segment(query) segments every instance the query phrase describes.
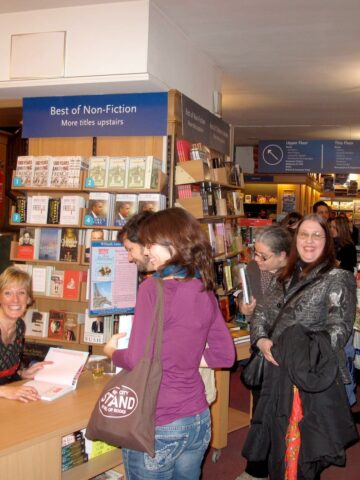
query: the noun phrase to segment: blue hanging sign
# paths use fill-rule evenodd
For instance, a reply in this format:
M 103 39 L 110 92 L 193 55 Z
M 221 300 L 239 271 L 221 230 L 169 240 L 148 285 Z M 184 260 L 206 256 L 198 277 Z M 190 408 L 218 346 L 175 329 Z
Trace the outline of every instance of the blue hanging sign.
M 258 173 L 306 173 L 310 172 L 317 173 L 360 173 L 360 141 L 346 140 L 340 140 L 320 141 L 322 140 L 308 141 L 301 140 L 293 141 L 263 141 L 259 142 Z
M 121 94 L 82 96 L 50 97 L 23 98 L 23 138 L 52 137 L 140 136 L 167 136 L 167 112 L 168 96 L 166 92 L 157 92 L 153 93 Z

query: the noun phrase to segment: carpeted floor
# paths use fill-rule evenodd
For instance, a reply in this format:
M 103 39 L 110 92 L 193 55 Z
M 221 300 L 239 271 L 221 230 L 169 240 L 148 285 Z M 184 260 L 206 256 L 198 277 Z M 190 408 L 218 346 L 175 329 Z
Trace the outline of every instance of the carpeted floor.
M 228 434 L 228 446 L 221 450 L 220 457 L 214 464 L 213 457 L 214 450 L 210 449 L 207 454 L 203 467 L 202 480 L 233 480 L 244 471 L 246 463 L 245 459 L 241 455 L 241 450 L 249 428 L 244 428 Z M 347 450 L 347 463 L 344 468 L 332 467 L 324 471 L 321 476 L 321 480 L 360 480 L 360 442 L 359 442 Z M 230 405 L 235 408 L 239 408 L 243 410 L 249 407 L 249 393 L 241 383 L 239 379 L 239 372 L 233 372 L 231 376 Z M 358 389 L 359 402 L 352 410 L 360 413 L 360 393 Z M 359 434 L 360 429 L 358 425 Z

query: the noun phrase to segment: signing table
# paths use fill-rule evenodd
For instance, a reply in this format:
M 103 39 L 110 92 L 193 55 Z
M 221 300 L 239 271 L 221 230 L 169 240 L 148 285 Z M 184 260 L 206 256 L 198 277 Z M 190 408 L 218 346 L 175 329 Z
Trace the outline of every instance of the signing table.
M 81 376 L 75 391 L 51 402 L 40 401 L 28 403 L 0 399 L 0 419 L 1 424 L 0 443 L 0 479 L 11 480 L 85 480 L 122 463 L 121 450 L 118 449 L 107 453 L 65 472 L 61 473 L 61 437 L 86 427 L 87 423 L 96 400 L 109 377 L 107 376 L 94 380 L 89 372 L 85 371 Z

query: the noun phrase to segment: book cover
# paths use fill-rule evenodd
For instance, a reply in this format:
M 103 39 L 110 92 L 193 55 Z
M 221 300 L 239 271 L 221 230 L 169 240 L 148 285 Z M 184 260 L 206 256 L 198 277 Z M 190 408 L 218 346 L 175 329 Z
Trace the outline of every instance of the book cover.
M 127 187 L 126 180 L 127 180 L 128 156 L 122 156 L 120 157 L 109 157 L 108 175 L 107 182 L 107 187 L 125 188 Z
M 59 198 L 49 198 L 48 209 L 48 214 L 47 223 L 50 224 L 59 224 L 60 220 L 60 209 L 61 199 Z
M 86 310 L 85 313 L 84 337 L 84 342 L 87 343 L 103 344 L 105 342 L 104 333 L 104 322 L 105 316 L 90 316 L 89 311 L 90 310 Z
M 59 339 L 63 339 L 64 337 L 64 326 L 66 313 L 65 311 L 55 310 L 50 310 L 49 313 L 48 338 Z
M 47 337 L 48 329 L 48 312 L 41 312 L 37 310 L 33 309 L 28 309 L 24 319 L 26 327 L 26 335 L 28 336 L 43 337 Z
M 90 262 L 91 248 L 91 242 L 94 241 L 99 241 L 108 240 L 108 237 L 109 231 L 104 229 L 87 229 L 85 235 L 85 245 L 83 259 L 82 258 L 82 263 L 87 264 Z
M 40 231 L 39 245 L 38 258 L 40 260 L 55 261 L 59 260 L 60 247 L 61 229 L 57 228 L 42 228 Z
M 45 366 L 35 374 L 34 380 L 26 383 L 26 385 L 34 387 L 39 392 L 41 399 L 51 401 L 75 390 L 79 377 L 88 357 L 88 352 L 51 347 L 46 355 L 45 360 L 51 362 Z
M 26 222 L 27 208 L 27 200 L 26 196 L 22 195 L 16 197 L 15 204 L 15 211 L 19 216 L 19 223 L 24 223 Z
M 25 187 L 31 186 L 33 171 L 33 162 L 34 156 L 19 156 L 17 159 L 17 163 L 16 168 L 15 175 L 19 180 L 20 186 L 27 186 Z
M 138 196 L 135 194 L 117 194 L 115 198 L 115 203 L 113 219 L 115 226 L 123 226 L 133 215 L 137 213 L 138 209 Z
M 83 272 L 75 270 L 64 270 L 64 279 L 63 298 L 66 300 L 79 300 L 80 296 L 80 289 L 81 281 L 83 277 Z
M 52 172 L 50 180 L 50 187 L 59 188 L 68 186 L 69 168 L 69 157 L 63 156 L 57 156 L 53 158 Z
M 145 184 L 145 188 L 154 189 L 160 189 L 160 177 L 159 175 L 162 170 L 162 160 L 153 156 L 146 156 L 146 163 Z
M 49 196 L 41 195 L 34 195 L 28 197 L 27 219 L 27 223 L 38 224 L 47 224 L 48 212 Z
M 147 159 L 144 155 L 143 157 L 129 157 L 128 173 L 127 180 L 127 188 L 135 188 L 133 189 L 145 188 L 146 166 Z
M 92 156 L 89 160 L 88 178 L 91 178 L 93 181 L 93 186 L 97 188 L 102 188 L 106 187 L 107 183 L 108 161 L 108 156 Z
M 52 170 L 52 157 L 48 156 L 34 156 L 34 165 L 33 170 L 32 181 L 31 185 L 34 187 L 46 187 L 50 185 L 51 176 Z
M 64 327 L 64 340 L 71 342 L 79 342 L 79 329 L 80 331 L 78 320 L 78 314 L 76 313 L 70 312 L 66 312 L 65 314 Z
M 59 257 L 59 261 L 70 262 L 78 262 L 79 258 L 79 229 L 71 228 L 72 227 L 61 228 L 60 252 Z
M 50 268 L 46 266 L 34 265 L 32 271 L 32 287 L 34 295 L 46 295 L 47 287 L 47 283 L 49 275 L 50 270 L 54 267 L 49 266 Z
M 17 246 L 16 257 L 20 259 L 29 260 L 34 259 L 34 255 L 35 249 L 34 251 L 35 237 L 35 228 L 31 227 L 27 227 L 25 228 L 20 228 L 19 235 L 19 241 Z
M 66 195 L 61 198 L 60 219 L 60 225 L 78 225 L 80 221 L 80 215 L 81 209 L 85 207 L 85 199 L 79 195 Z
M 62 298 L 63 296 L 64 284 L 64 271 L 62 270 L 54 270 L 51 275 L 50 280 L 49 296 L 58 298 Z
M 89 200 L 84 221 L 86 225 L 93 226 L 105 226 L 110 225 L 110 218 L 113 212 L 112 212 L 111 208 L 113 196 L 109 193 L 105 192 L 90 192 L 89 196 Z
M 77 189 L 81 188 L 81 172 L 83 171 L 87 173 L 89 166 L 89 159 L 85 157 L 81 156 L 71 156 L 67 157 L 69 164 L 69 169 L 67 179 L 67 187 Z
M 183 139 L 180 139 L 176 140 L 176 149 L 179 162 L 188 161 L 190 160 L 190 156 L 191 144 L 189 141 Z
M 251 298 L 252 294 L 251 289 L 249 278 L 246 269 L 246 267 L 240 267 L 241 285 L 242 283 L 243 300 L 244 304 L 248 304 L 251 303 Z
M 138 195 L 138 213 L 145 211 L 151 211 L 156 212 L 165 208 L 165 196 L 161 194 L 153 193 L 154 194 L 148 193 L 142 193 Z

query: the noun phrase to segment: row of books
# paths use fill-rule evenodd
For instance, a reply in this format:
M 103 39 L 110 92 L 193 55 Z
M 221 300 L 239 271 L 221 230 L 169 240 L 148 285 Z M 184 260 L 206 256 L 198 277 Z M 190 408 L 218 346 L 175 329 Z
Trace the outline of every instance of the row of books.
M 139 156 L 135 157 L 123 156 L 119 157 L 95 156 L 88 158 L 80 156 L 18 156 L 13 184 L 14 187 L 81 188 L 81 172 L 85 170 L 87 178 L 85 182 L 86 187 L 109 188 L 160 189 L 160 172 L 163 171 L 163 161 L 153 156 Z
M 103 344 L 107 342 L 113 334 L 128 328 L 129 323 L 132 325 L 133 315 L 90 316 L 87 309 L 84 314 L 76 313 L 60 310 L 51 309 L 47 312 L 31 308 L 27 310 L 24 320 L 26 327 L 26 336 L 43 338 L 78 343 Z M 80 325 L 84 325 L 82 338 L 81 333 Z
M 105 188 L 138 189 L 160 189 L 160 172 L 165 172 L 162 160 L 153 156 L 122 156 L 118 157 L 98 156 L 89 158 L 89 167 L 88 176 L 85 183 L 87 187 Z
M 205 233 L 206 233 L 211 246 L 212 250 L 214 256 L 227 255 L 234 255 L 241 251 L 242 251 L 244 243 L 240 228 L 235 219 L 229 219 L 223 222 L 216 222 L 202 223 L 201 226 Z
M 117 447 L 110 445 L 105 442 L 97 440 L 93 441 L 86 438 L 86 428 L 78 430 L 62 437 L 61 443 L 62 465 L 62 471 L 66 471 L 75 466 L 86 462 L 111 451 L 115 450 Z M 114 478 L 118 479 L 122 478 L 122 474 L 108 476 L 108 478 Z
M 47 195 L 38 195 L 18 196 L 16 200 L 15 209 L 12 220 L 16 223 L 23 223 L 41 225 L 78 225 L 82 223 L 82 213 L 85 208 L 83 221 L 86 226 L 92 225 L 99 226 L 121 226 L 125 224 L 127 220 L 136 213 L 147 210 L 156 211 L 166 208 L 166 199 L 165 195 L 153 193 L 133 194 L 113 194 L 105 192 L 90 192 L 88 203 L 81 195 L 65 195 L 60 197 L 52 198 Z
M 83 285 L 86 285 L 88 276 L 87 271 L 69 270 L 61 270 L 57 269 L 53 266 L 47 265 L 40 265 L 24 264 L 14 263 L 15 266 L 27 272 L 32 277 L 32 289 L 35 296 L 48 296 L 52 298 L 61 298 L 65 300 L 71 300 L 78 301 L 84 299 Z
M 24 318 L 26 329 L 26 335 L 32 337 L 39 337 L 71 342 L 79 343 L 80 339 L 80 325 L 85 323 L 85 315 L 83 314 L 51 309 L 49 312 L 44 312 L 33 309 L 28 309 Z
M 215 278 L 216 284 L 216 288 L 224 292 L 229 292 L 240 287 L 242 283 L 241 278 L 241 267 L 244 265 L 239 261 L 241 256 L 237 256 L 225 260 L 219 261 L 214 262 Z
M 156 212 L 166 208 L 166 195 L 155 193 L 129 194 L 113 194 L 105 192 L 90 192 L 88 204 L 84 218 L 84 224 L 90 226 L 123 226 L 134 214 L 146 211 L 151 211 Z
M 52 198 L 46 195 L 21 195 L 16 198 L 15 207 L 15 214 L 12 219 L 17 223 L 42 224 L 78 225 L 80 222 L 82 209 L 86 206 L 85 198 L 79 195 L 68 195 Z
M 19 237 L 15 255 L 15 259 L 30 260 L 61 261 L 78 263 L 80 260 L 80 250 L 79 246 L 83 244 L 84 236 L 84 231 L 80 229 L 69 227 L 59 228 L 21 227 L 19 233 Z
M 89 159 L 81 156 L 59 156 L 55 157 L 49 156 L 18 156 L 15 174 L 13 182 L 13 186 L 18 187 L 26 187 L 81 188 L 81 172 L 89 169 Z

